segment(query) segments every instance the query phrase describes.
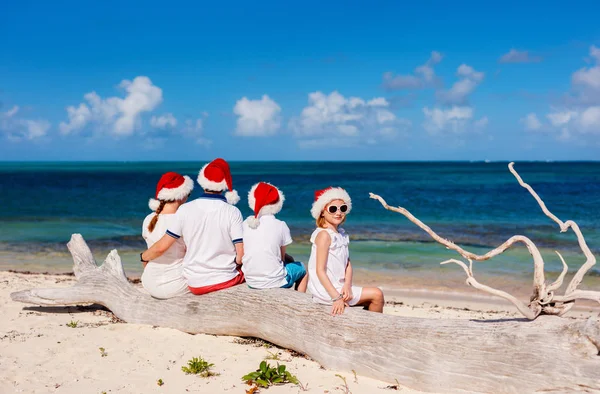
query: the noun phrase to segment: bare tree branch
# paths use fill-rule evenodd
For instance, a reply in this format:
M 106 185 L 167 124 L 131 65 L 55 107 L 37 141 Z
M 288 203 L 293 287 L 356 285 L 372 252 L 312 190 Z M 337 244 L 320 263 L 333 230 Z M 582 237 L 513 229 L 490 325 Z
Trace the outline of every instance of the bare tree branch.
M 562 232 L 572 229 L 576 235 L 581 249 L 586 257 L 586 261 L 579 269 L 572 279 L 567 288 L 564 295 L 555 295 L 555 291 L 561 287 L 568 270 L 568 266 L 560 253 L 556 252 L 563 265 L 563 269 L 557 280 L 546 287 L 544 269 L 544 261 L 539 250 L 529 238 L 521 235 L 515 235 L 496 248 L 483 255 L 477 255 L 466 250 L 439 235 L 403 207 L 395 207 L 388 205 L 386 201 L 378 195 L 370 193 L 370 198 L 378 200 L 384 208 L 401 214 L 429 234 L 434 240 L 450 249 L 455 251 L 470 262 L 469 268 L 464 262 L 452 259 L 443 262 L 440 264 L 455 263 L 462 267 L 467 275 L 467 283 L 475 288 L 506 299 L 515 305 L 519 311 L 529 319 L 534 319 L 541 314 L 546 314 L 562 316 L 572 308 L 576 299 L 585 299 L 600 302 L 600 292 L 592 291 L 576 290 L 584 276 L 596 264 L 596 259 L 591 252 L 577 224 L 571 220 L 563 222 L 548 210 L 545 204 L 529 184 L 524 182 L 514 168 L 512 161 L 508 166 L 510 171 L 515 177 L 521 186 L 528 190 L 538 203 L 544 213 L 552 220 L 558 224 Z M 534 265 L 533 292 L 528 305 L 525 304 L 506 292 L 484 285 L 475 280 L 472 269 L 472 260 L 479 261 L 487 260 L 502 253 L 518 242 L 525 244 L 532 256 Z

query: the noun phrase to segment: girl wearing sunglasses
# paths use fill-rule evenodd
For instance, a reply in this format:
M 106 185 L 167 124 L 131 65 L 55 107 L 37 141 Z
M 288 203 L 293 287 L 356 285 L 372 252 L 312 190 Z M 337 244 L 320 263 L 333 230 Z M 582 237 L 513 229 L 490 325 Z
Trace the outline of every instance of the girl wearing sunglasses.
M 349 257 L 349 238 L 343 229 L 339 227 L 344 222 L 352 207 L 350 196 L 344 189 L 337 187 L 330 187 L 315 192 L 315 200 L 312 206 L 311 213 L 317 224 L 317 228 L 311 236 L 312 249 L 308 264 L 309 277 L 308 282 L 308 289 L 313 296 L 313 300 L 318 303 L 332 305 L 332 315 L 342 314 L 346 306 L 363 306 L 370 311 L 383 312 L 384 298 L 383 293 L 379 288 L 369 287 L 358 287 L 352 285 L 352 268 Z

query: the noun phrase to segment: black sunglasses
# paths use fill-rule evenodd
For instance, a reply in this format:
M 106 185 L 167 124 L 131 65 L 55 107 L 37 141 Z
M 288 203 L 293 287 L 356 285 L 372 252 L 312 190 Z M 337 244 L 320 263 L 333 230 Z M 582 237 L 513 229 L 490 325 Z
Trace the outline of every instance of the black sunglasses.
M 338 206 L 332 205 L 327 208 L 327 209 L 329 213 L 334 214 L 336 213 L 338 209 Z M 339 206 L 339 209 L 341 213 L 345 213 L 348 211 L 348 207 L 346 204 L 342 204 L 344 205 Z

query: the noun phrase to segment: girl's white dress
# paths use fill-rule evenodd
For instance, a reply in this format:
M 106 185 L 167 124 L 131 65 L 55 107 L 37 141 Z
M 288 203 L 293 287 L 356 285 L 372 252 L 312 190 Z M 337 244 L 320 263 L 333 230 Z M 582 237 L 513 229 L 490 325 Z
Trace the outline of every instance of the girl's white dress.
M 182 238 L 180 238 L 161 256 L 147 264 L 141 277 L 142 285 L 153 297 L 163 299 L 169 298 L 184 294 L 189 293 L 188 285 L 183 275 L 183 258 L 186 252 L 186 248 Z M 170 220 L 174 219 L 174 214 L 160 214 L 154 230 L 149 233 L 148 225 L 156 213 L 151 213 L 145 219 L 143 223 L 142 235 L 146 242 L 149 248 L 164 236 L 169 225 Z
M 328 228 L 317 228 L 312 234 L 310 240 L 312 244 L 311 253 L 308 264 L 309 279 L 308 282 L 308 290 L 313 296 L 313 301 L 319 303 L 331 305 L 331 297 L 319 280 L 316 273 L 316 248 L 315 241 L 318 234 L 322 231 L 327 231 L 331 238 L 327 262 L 327 275 L 333 286 L 340 293 L 345 282 L 345 272 L 349 259 L 349 237 L 342 228 L 338 228 L 338 232 Z M 359 302 L 362 291 L 362 287 L 352 286 L 352 290 L 353 298 L 347 303 L 351 306 L 355 305 Z

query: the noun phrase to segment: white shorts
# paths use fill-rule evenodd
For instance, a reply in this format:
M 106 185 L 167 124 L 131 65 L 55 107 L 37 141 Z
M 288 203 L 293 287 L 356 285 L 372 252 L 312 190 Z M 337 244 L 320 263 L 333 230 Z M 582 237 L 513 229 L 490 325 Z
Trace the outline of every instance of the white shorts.
M 362 293 L 362 287 L 354 286 L 351 287 L 353 297 L 352 298 L 348 303 L 348 305 L 353 306 L 355 306 L 360 300 Z M 330 299 L 328 300 L 324 300 L 313 295 L 313 301 L 316 303 L 327 305 L 332 305 L 332 303 Z

